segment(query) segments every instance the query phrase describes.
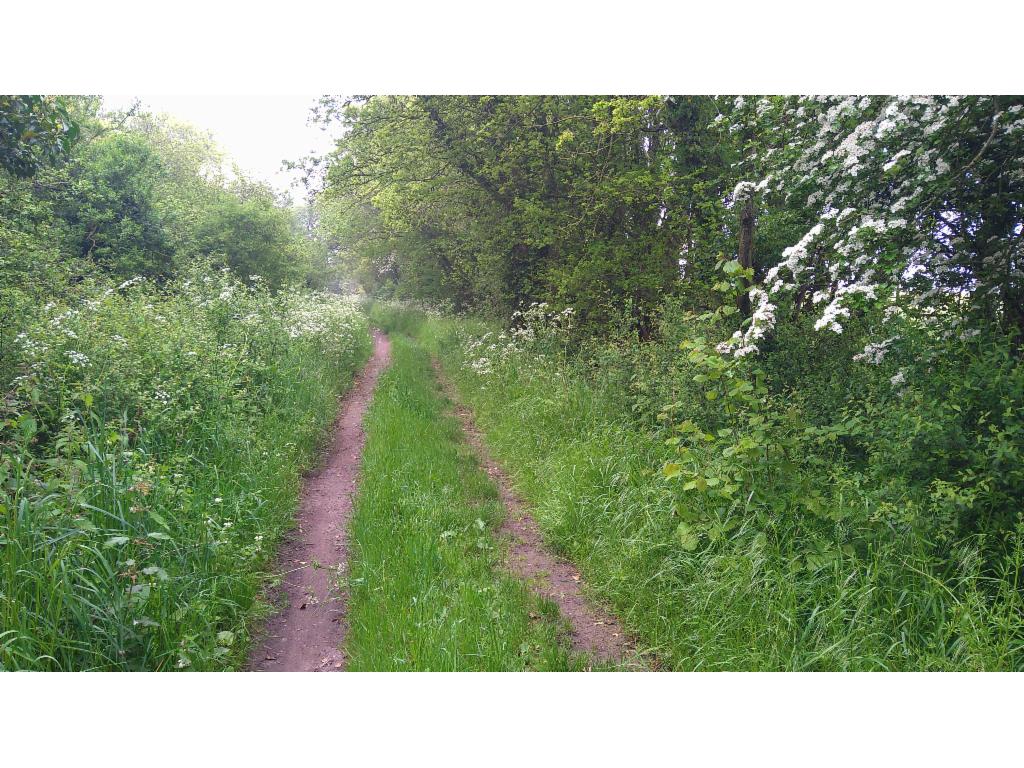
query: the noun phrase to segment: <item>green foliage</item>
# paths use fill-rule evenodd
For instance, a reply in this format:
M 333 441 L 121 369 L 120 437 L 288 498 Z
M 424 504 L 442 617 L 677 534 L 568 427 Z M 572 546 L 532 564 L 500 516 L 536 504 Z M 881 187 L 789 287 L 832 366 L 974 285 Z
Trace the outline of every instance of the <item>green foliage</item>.
M 1018 585 L 1024 550 L 1016 505 L 1006 494 L 1017 492 L 1016 454 L 1019 368 L 1005 356 L 1005 340 L 970 338 L 980 353 L 977 370 L 999 371 L 989 394 L 1004 406 L 996 428 L 940 421 L 975 448 L 969 459 L 930 430 L 906 442 L 923 401 L 889 383 L 892 371 L 851 361 L 856 370 L 871 369 L 862 393 L 822 386 L 809 379 L 830 376 L 828 358 L 793 373 L 804 389 L 783 389 L 785 359 L 722 357 L 710 341 L 728 334 L 732 306 L 725 304 L 720 312 L 688 316 L 667 311 L 657 343 L 638 343 L 628 329 L 564 352 L 567 334 L 553 329 L 547 312 L 503 333 L 474 324 L 421 313 L 414 327 L 442 356 L 494 451 L 510 469 L 550 542 L 579 565 L 589 581 L 665 666 L 680 669 L 1021 669 L 1024 616 Z M 980 472 L 997 455 L 1007 475 L 995 496 L 965 482 L 951 483 L 939 456 Z M 928 390 L 936 410 L 959 415 L 952 401 L 982 384 L 957 366 L 964 385 L 938 397 L 951 380 L 940 374 Z M 995 498 L 1009 516 L 980 527 L 967 510 L 989 509 Z M 912 473 L 904 462 L 927 442 L 931 446 Z M 809 403 L 812 392 L 831 401 Z
M 155 204 L 155 192 L 163 167 L 159 158 L 143 138 L 135 135 L 114 133 L 97 139 L 89 145 L 71 171 L 71 190 L 63 197 L 61 214 L 68 224 L 72 253 L 119 277 L 143 276 L 153 278 L 167 278 L 172 272 L 172 254 L 162 220 Z
M 193 261 L 213 260 L 228 266 L 244 281 L 255 274 L 275 288 L 298 283 L 325 288 L 337 271 L 296 211 L 278 203 L 269 187 L 248 180 L 237 167 L 232 170 L 210 136 L 168 117 L 145 114 L 106 115 L 99 112 L 99 102 L 82 96 L 36 102 L 37 97 L 3 97 L 0 112 L 20 127 L 3 137 L 34 163 L 31 181 L 0 173 L 0 272 L 6 286 L 16 285 L 22 301 L 29 294 L 47 295 L 85 273 L 99 271 L 123 280 L 139 276 L 165 281 L 186 270 Z M 41 126 L 28 126 L 29 118 L 73 126 L 62 135 L 60 146 L 45 151 L 36 144 L 52 140 Z
M 242 200 L 230 195 L 224 195 L 208 207 L 194 231 L 194 247 L 201 253 L 230 268 L 235 275 L 247 280 L 252 276 L 258 276 L 276 287 L 301 280 L 305 275 L 290 213 L 275 206 L 272 199 L 263 196 Z
M 247 287 L 225 273 L 200 268 L 159 290 L 147 283 L 82 285 L 65 301 L 54 300 L 32 312 L 13 350 L 15 380 L 4 383 L 6 395 L 0 416 L 0 666 L 7 669 L 222 669 L 237 666 L 244 659 L 249 619 L 280 536 L 291 523 L 301 471 L 311 463 L 320 437 L 331 423 L 337 395 L 370 351 L 366 321 L 351 300 Z
M 677 188 L 659 125 L 664 105 L 659 98 L 541 97 L 375 97 L 363 103 L 331 104 L 330 116 L 340 115 L 348 130 L 329 169 L 325 204 L 333 213 L 323 223 L 335 236 L 369 291 L 385 287 L 401 298 L 429 300 L 451 299 L 457 309 L 470 307 L 505 315 L 517 308 L 541 300 L 577 306 L 584 322 L 600 322 L 622 299 L 630 299 L 642 322 L 679 275 L 678 257 L 685 220 L 664 217 Z
M 43 167 L 57 164 L 66 159 L 79 135 L 79 126 L 71 116 L 64 100 L 58 97 L 5 95 L 0 95 L 0 167 L 12 175 L 23 178 L 33 176 Z

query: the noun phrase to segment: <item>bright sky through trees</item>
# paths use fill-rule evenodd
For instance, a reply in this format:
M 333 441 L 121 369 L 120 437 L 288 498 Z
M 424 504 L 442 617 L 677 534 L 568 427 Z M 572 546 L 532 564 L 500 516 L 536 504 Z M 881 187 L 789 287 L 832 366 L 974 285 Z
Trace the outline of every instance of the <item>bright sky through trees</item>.
M 104 95 L 104 106 L 110 110 L 128 109 L 137 98 L 145 109 L 158 113 L 165 112 L 196 127 L 211 131 L 218 142 L 245 172 L 272 185 L 278 192 L 286 192 L 301 176 L 301 172 L 282 170 L 282 160 L 295 160 L 312 153 L 322 154 L 333 146 L 330 135 L 319 127 L 307 124 L 307 117 L 318 96 L 309 95 L 130 95 Z M 293 199 L 299 203 L 306 195 L 301 186 L 291 191 Z

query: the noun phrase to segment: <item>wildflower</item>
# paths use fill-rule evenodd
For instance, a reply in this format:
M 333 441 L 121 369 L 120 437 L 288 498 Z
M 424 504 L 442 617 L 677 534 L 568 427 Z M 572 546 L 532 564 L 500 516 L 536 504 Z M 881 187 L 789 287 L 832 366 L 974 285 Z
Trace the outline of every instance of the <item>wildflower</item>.
M 89 365 L 90 361 L 88 357 L 84 354 L 70 349 L 66 354 L 73 364 L 79 367 L 83 368 Z
M 135 277 L 125 281 L 118 286 L 117 290 L 122 290 L 126 289 L 143 281 L 145 279 L 139 275 Z

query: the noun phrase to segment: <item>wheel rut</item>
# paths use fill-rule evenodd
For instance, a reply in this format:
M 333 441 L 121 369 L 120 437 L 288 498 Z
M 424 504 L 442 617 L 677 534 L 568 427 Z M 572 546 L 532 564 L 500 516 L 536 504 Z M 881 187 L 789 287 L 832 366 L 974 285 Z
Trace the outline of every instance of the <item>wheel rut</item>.
M 538 525 L 530 514 L 526 505 L 516 493 L 507 474 L 490 456 L 470 410 L 461 404 L 453 384 L 445 375 L 438 360 L 434 359 L 433 364 L 440 385 L 453 406 L 467 439 L 481 465 L 496 485 L 507 514 L 498 534 L 509 538 L 509 551 L 506 565 L 509 571 L 524 581 L 532 592 L 555 603 L 571 628 L 571 644 L 573 649 L 603 663 L 623 664 L 638 669 L 643 668 L 634 643 L 616 618 L 591 600 L 584 593 L 585 583 L 574 564 L 553 554 L 544 544 Z
M 374 330 L 372 355 L 341 402 L 330 446 L 321 465 L 304 480 L 296 527 L 287 537 L 279 553 L 278 567 L 283 582 L 272 597 L 274 603 L 283 603 L 287 606 L 265 622 L 261 639 L 253 648 L 247 668 L 251 671 L 339 671 L 344 669 L 346 658 L 341 648 L 347 631 L 346 613 L 347 596 L 338 586 L 348 564 L 348 532 L 355 488 L 366 438 L 363 428 L 363 419 L 380 375 L 390 363 L 390 343 L 385 334 Z

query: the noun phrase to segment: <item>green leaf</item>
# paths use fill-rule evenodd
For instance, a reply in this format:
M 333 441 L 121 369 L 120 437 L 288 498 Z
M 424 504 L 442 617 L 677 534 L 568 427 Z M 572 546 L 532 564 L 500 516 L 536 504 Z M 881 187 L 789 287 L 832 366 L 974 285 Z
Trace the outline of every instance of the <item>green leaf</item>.
M 155 575 L 161 581 L 166 581 L 170 578 L 165 570 L 156 566 L 150 566 L 142 570 L 143 574 L 151 576 Z
M 697 549 L 699 545 L 699 539 L 697 535 L 690 524 L 681 521 L 677 527 L 676 532 L 676 536 L 682 548 L 686 551 L 691 552 Z
M 38 426 L 36 419 L 28 415 L 20 417 L 19 422 L 19 428 L 24 439 L 27 440 L 34 436 L 37 432 Z
M 108 538 L 104 544 L 104 547 L 109 548 L 122 546 L 129 541 L 129 536 L 119 535 Z
M 158 513 L 154 511 L 150 511 L 149 516 L 159 525 L 165 529 L 169 531 L 170 527 L 164 518 Z
M 138 584 L 130 587 L 130 601 L 133 603 L 138 603 L 145 602 L 149 597 L 151 593 L 151 587 L 147 584 Z
M 667 462 L 663 468 L 663 473 L 666 479 L 671 479 L 677 477 L 681 474 L 682 468 L 680 464 L 673 462 Z
M 230 631 L 221 631 L 216 634 L 217 643 L 222 646 L 230 646 L 233 644 L 235 637 L 234 633 Z

